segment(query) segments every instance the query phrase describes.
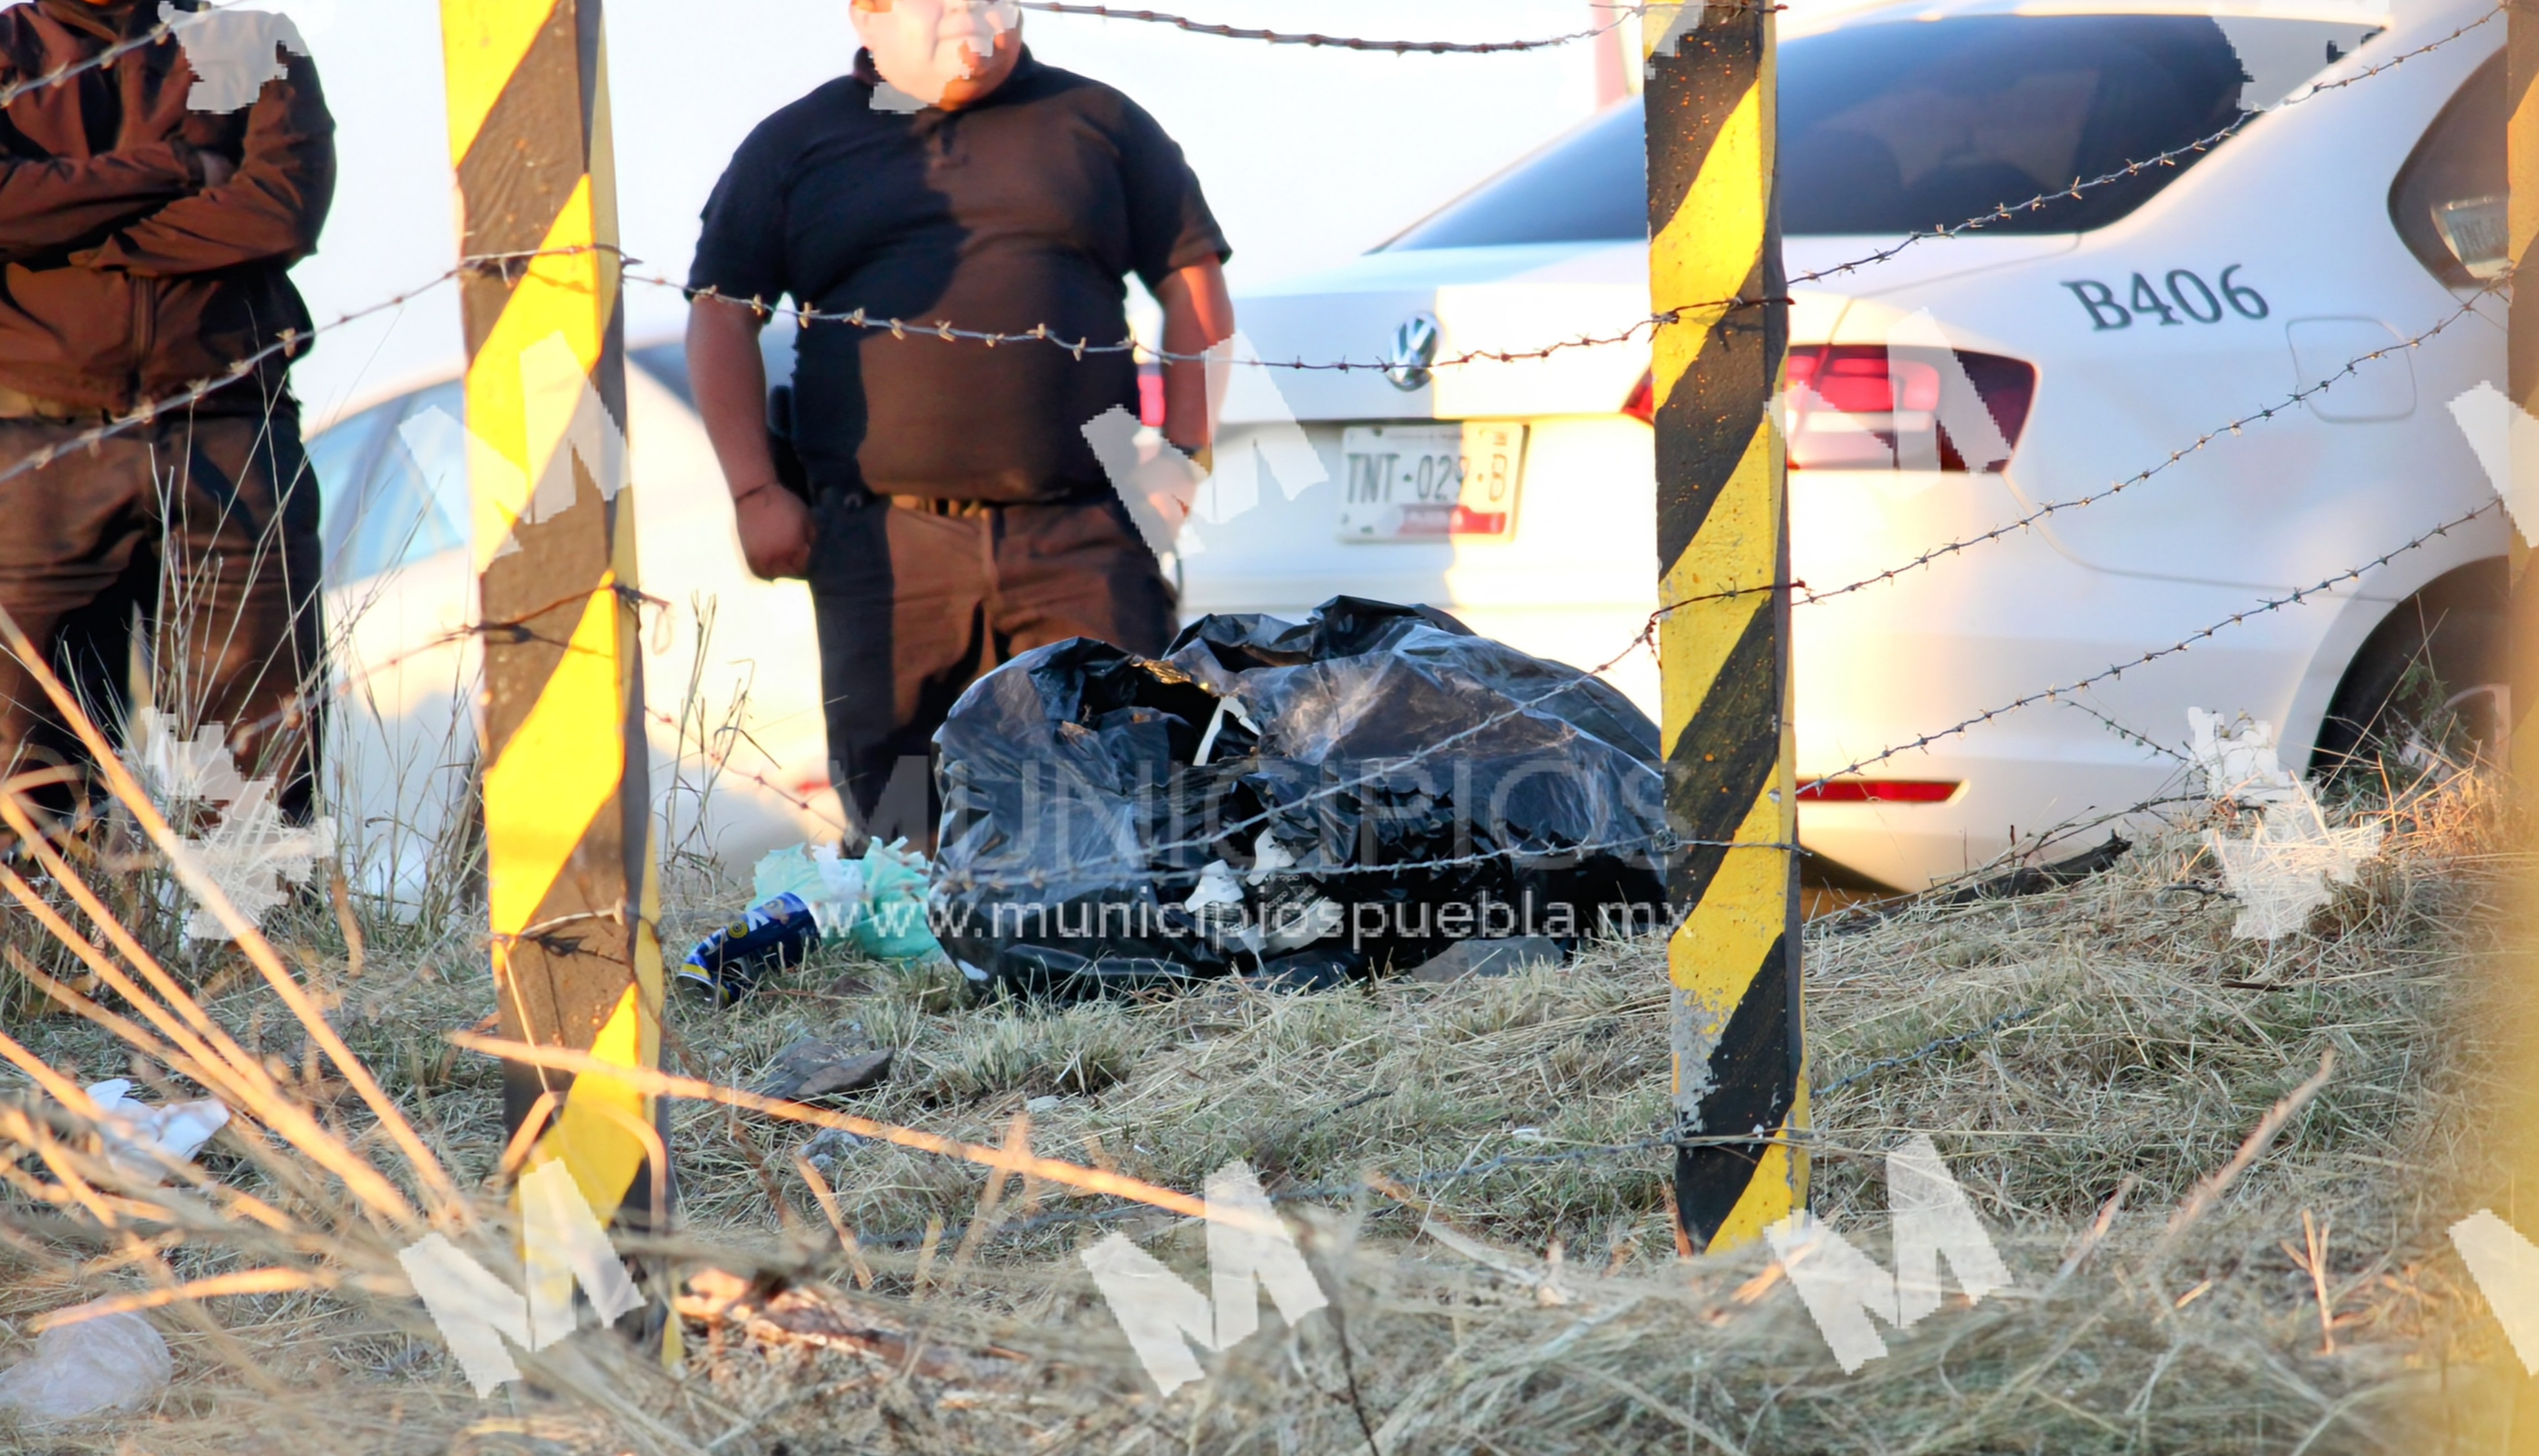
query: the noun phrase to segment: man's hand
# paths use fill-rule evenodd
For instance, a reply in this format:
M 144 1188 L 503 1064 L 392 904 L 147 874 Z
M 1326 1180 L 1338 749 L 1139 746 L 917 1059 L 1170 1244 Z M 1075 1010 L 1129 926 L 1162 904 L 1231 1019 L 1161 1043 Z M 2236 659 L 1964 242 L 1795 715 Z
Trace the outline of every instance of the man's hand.
M 736 522 L 745 560 L 752 572 L 765 581 L 807 577 L 815 530 L 812 515 L 799 498 L 773 481 L 735 496 Z
M 696 404 L 731 493 L 744 559 L 755 574 L 767 580 L 807 575 L 814 525 L 808 508 L 780 484 L 767 431 L 767 381 L 758 338 L 766 316 L 751 307 L 701 295 L 692 302 L 687 343 L 689 374 Z

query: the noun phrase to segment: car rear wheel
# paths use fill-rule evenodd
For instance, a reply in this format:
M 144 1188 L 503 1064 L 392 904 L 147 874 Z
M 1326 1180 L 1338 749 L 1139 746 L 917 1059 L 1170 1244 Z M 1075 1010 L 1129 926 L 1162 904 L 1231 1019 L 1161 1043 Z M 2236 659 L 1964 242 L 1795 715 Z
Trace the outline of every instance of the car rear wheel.
M 2313 774 L 2331 774 L 2387 763 L 2420 769 L 2441 760 L 2460 765 L 2494 757 L 2504 726 L 2506 573 L 2503 561 L 2465 568 L 2438 581 L 2391 613 L 2365 642 L 2331 702 L 2310 762 Z

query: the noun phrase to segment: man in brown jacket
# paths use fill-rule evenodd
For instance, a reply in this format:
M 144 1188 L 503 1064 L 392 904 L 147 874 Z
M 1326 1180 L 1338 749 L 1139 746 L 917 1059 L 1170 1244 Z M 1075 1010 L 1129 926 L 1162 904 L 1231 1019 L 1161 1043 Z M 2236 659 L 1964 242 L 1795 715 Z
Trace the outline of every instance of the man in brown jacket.
M 220 724 L 244 775 L 279 779 L 283 806 L 298 818 L 309 814 L 315 768 L 315 697 L 303 691 L 318 668 L 319 506 L 286 374 L 311 323 L 285 270 L 312 252 L 333 192 L 333 128 L 309 58 L 278 46 L 275 70 L 240 110 L 190 111 L 188 102 L 241 89 L 198 84 L 182 34 L 154 39 L 161 0 L 34 0 L 0 11 L 0 89 L 84 65 L 89 68 L 21 93 L 0 111 L 0 604 L 108 725 L 122 719 L 133 674 L 147 670 L 155 704 L 180 732 Z M 80 749 L 26 667 L 0 653 L 0 772 L 81 762 Z M 226 381 L 196 404 L 151 410 L 213 379 Z M 58 809 L 76 800 L 74 786 L 53 783 L 43 797 Z M 91 432 L 130 422 L 103 441 Z

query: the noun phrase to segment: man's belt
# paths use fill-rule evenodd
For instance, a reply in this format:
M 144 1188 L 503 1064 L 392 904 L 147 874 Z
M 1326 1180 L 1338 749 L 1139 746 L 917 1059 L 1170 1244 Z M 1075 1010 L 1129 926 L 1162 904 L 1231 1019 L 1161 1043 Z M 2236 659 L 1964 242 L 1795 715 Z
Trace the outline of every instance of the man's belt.
M 920 514 L 953 518 L 981 518 L 989 516 L 997 509 L 1000 503 L 968 500 L 946 499 L 907 495 L 893 495 L 886 498 L 891 507 Z

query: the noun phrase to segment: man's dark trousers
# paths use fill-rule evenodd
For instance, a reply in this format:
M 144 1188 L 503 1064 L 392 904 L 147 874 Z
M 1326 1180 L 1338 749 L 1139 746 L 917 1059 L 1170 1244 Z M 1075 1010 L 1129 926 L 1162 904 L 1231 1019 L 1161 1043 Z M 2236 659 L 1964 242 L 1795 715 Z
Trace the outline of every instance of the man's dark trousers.
M 1112 497 L 1069 503 L 1004 505 L 878 497 L 833 488 L 819 494 L 810 581 L 820 647 L 832 776 L 857 831 L 885 843 L 904 837 L 921 848 L 930 844 L 937 807 L 926 760 L 931 737 L 963 690 L 980 675 L 1020 653 L 1082 635 L 1149 656 L 1160 655 L 1177 629 L 1174 593 L 1123 507 Z
M 48 464 L 0 483 L 0 603 L 113 732 L 127 708 L 135 622 L 145 627 L 153 698 L 173 728 L 189 738 L 197 727 L 221 725 L 242 775 L 276 779 L 284 812 L 305 821 L 311 808 L 317 762 L 321 656 L 319 498 L 293 410 L 269 413 L 175 415 L 87 447 L 70 446 L 90 425 L 79 420 L 0 419 L 0 468 L 54 447 L 62 451 Z M 0 765 L 83 764 L 88 756 L 26 668 L 0 653 Z M 43 798 L 64 807 L 70 796 L 57 789 Z

